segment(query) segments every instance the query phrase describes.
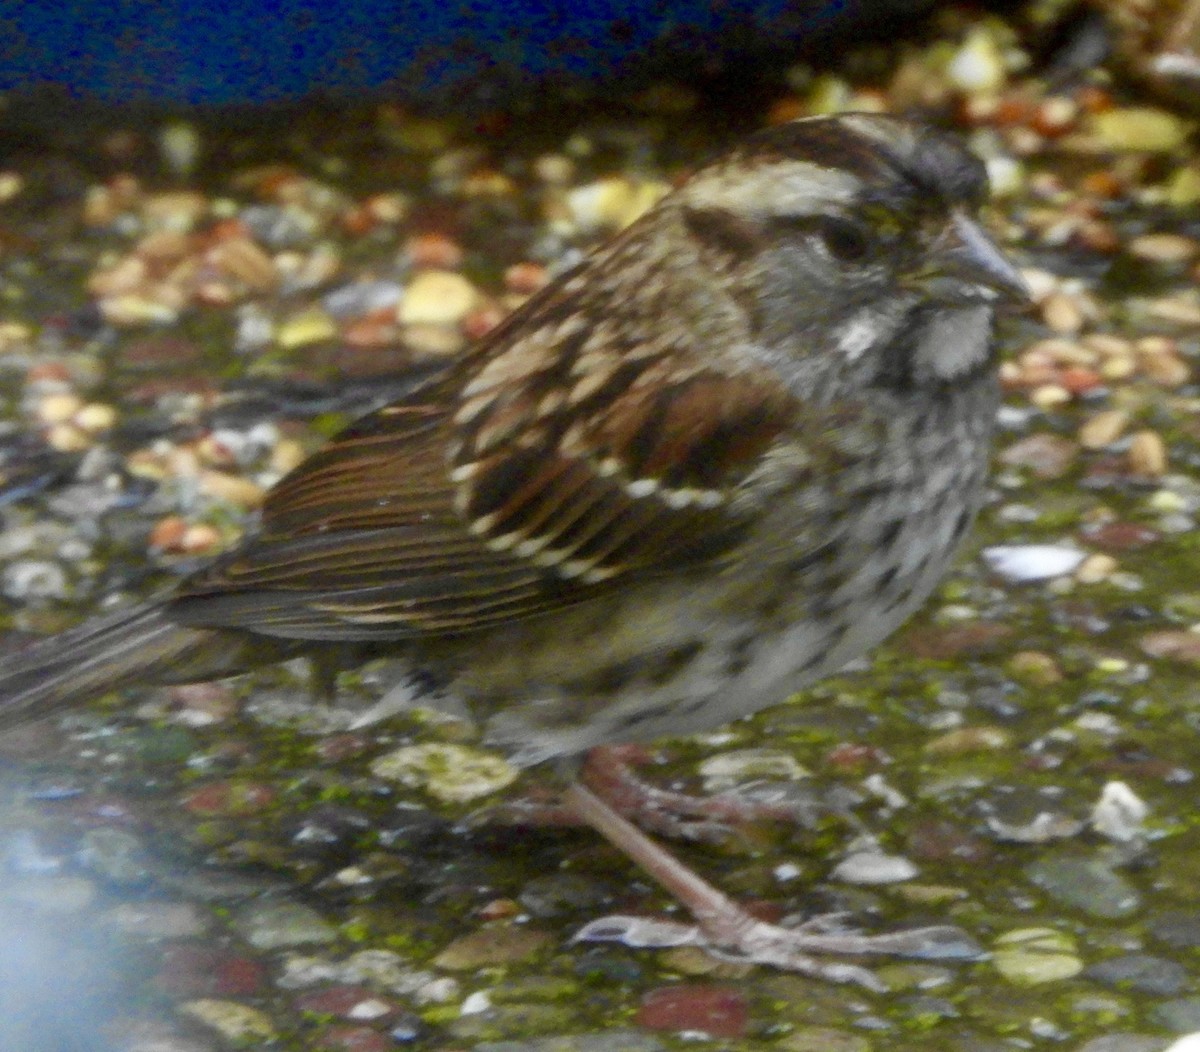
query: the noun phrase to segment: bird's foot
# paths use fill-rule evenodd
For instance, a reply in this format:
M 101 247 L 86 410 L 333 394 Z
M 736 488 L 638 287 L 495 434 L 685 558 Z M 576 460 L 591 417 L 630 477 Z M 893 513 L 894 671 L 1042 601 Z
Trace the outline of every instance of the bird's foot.
M 693 915 L 693 925 L 635 917 L 610 917 L 587 924 L 576 937 L 582 939 L 616 941 L 645 946 L 699 945 L 725 960 L 769 965 L 832 981 L 853 982 L 877 990 L 886 989 L 879 977 L 857 965 L 821 959 L 826 955 L 887 955 L 929 958 L 977 959 L 984 954 L 966 933 L 952 926 L 938 926 L 869 936 L 843 930 L 840 915 L 822 916 L 792 929 L 760 920 L 693 871 L 622 816 L 588 787 L 577 782 L 568 789 L 564 797 L 578 815 L 653 877 Z
M 703 923 L 692 924 L 664 919 L 619 915 L 600 918 L 584 926 L 576 935 L 577 941 L 616 941 L 632 947 L 663 948 L 689 945 L 701 947 L 712 955 L 726 961 L 772 966 L 833 982 L 854 983 L 878 992 L 887 991 L 887 984 L 868 969 L 855 964 L 825 959 L 829 956 L 885 955 L 921 959 L 977 960 L 985 956 L 979 946 L 959 927 L 937 926 L 873 935 L 850 932 L 841 927 L 842 913 L 818 917 L 793 928 L 770 924 L 737 907 Z

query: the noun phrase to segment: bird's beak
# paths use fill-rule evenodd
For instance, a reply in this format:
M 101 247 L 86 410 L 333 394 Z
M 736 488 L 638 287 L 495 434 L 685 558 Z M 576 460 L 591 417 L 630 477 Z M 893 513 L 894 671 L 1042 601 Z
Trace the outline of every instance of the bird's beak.
M 931 257 L 918 274 L 912 275 L 911 281 L 924 295 L 937 301 L 956 304 L 972 304 L 1006 302 L 1012 304 L 1027 303 L 1031 296 L 1028 286 L 1018 271 L 977 223 L 961 213 L 955 212 L 944 234 L 932 248 Z

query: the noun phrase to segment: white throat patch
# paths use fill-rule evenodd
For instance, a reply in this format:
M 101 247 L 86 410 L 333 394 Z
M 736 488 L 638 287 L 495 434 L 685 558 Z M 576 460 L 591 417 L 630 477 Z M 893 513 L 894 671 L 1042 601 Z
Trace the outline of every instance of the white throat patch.
M 866 309 L 855 312 L 835 333 L 835 347 L 850 361 L 855 361 L 883 336 L 881 326 L 884 320 L 879 317 L 879 312 L 871 309 Z
M 992 309 L 989 305 L 980 304 L 954 308 L 946 307 L 930 314 L 924 333 L 916 344 L 917 360 L 915 364 L 917 374 L 943 381 L 952 381 L 975 370 L 987 360 L 990 349 Z

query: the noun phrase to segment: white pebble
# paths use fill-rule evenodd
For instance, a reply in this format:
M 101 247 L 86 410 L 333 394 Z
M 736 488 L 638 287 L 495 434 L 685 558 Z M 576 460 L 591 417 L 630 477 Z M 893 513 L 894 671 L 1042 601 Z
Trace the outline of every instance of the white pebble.
M 1086 557 L 1085 553 L 1070 547 L 1055 545 L 1001 545 L 985 549 L 981 555 L 991 571 L 1011 582 L 1029 582 L 1042 581 L 1066 575 L 1074 571 Z
M 488 992 L 480 990 L 472 993 L 463 1001 L 460 1007 L 460 1014 L 466 1016 L 483 1013 L 491 1008 L 492 1004 Z
M 915 864 L 903 857 L 873 852 L 858 852 L 848 856 L 835 867 L 832 874 L 834 879 L 854 884 L 883 884 L 903 882 L 912 879 L 918 875 L 919 871 Z
M 702 762 L 699 769 L 704 779 L 705 791 L 709 793 L 726 792 L 757 780 L 787 781 L 794 782 L 808 777 L 809 773 L 794 757 L 784 751 L 766 748 L 737 750 L 713 756 Z
M 988 31 L 981 29 L 970 33 L 947 67 L 947 77 L 955 87 L 967 92 L 989 94 L 997 91 L 1004 85 L 1006 73 L 1002 55 L 996 42 Z
M 1149 813 L 1148 805 L 1138 797 L 1128 785 L 1115 780 L 1105 785 L 1091 816 L 1091 822 L 1094 829 L 1102 835 L 1120 842 L 1126 842 L 1136 839 L 1144 833 L 1143 824 Z M 1196 1052 L 1200 1052 L 1199 1044 Z
M 6 567 L 0 580 L 0 588 L 6 597 L 16 600 L 65 599 L 69 592 L 69 585 L 65 571 L 56 563 L 39 560 L 27 560 L 13 563 Z

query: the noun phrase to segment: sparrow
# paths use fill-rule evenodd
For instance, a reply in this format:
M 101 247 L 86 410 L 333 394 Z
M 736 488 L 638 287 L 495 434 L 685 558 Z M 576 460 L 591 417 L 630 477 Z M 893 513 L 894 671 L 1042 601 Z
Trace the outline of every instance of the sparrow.
M 988 188 L 984 166 L 951 134 L 913 121 L 872 113 L 799 120 L 759 132 L 695 172 L 647 213 L 539 292 L 473 348 L 399 401 L 360 418 L 270 491 L 255 534 L 162 597 L 119 611 L 32 647 L 0 671 L 0 724 L 36 717 L 128 685 L 213 679 L 329 645 L 392 653 L 410 673 L 396 690 L 414 704 L 433 694 L 463 702 L 485 728 L 485 739 L 523 766 L 552 760 L 577 774 L 615 745 L 705 730 L 778 703 L 872 649 L 906 619 L 939 583 L 981 504 L 998 401 L 994 316 L 1001 304 L 1026 296 L 1023 280 L 977 221 Z M 565 791 L 564 805 L 643 866 L 693 913 L 695 939 L 728 956 L 871 985 L 866 969 L 826 960 L 828 954 L 958 952 L 960 932 L 944 927 L 872 936 L 761 923 L 675 858 L 603 799 L 603 779 L 577 777 Z M 605 931 L 629 936 L 635 922 L 619 917 Z

